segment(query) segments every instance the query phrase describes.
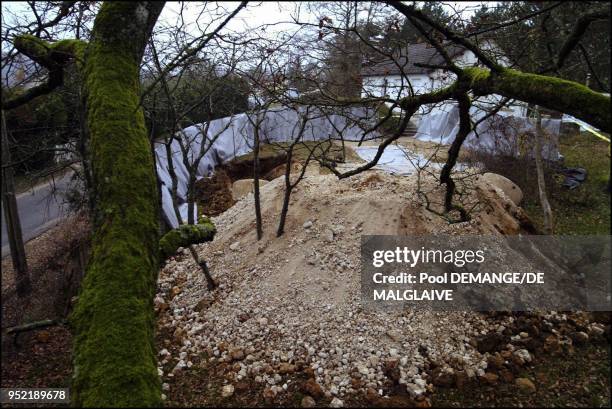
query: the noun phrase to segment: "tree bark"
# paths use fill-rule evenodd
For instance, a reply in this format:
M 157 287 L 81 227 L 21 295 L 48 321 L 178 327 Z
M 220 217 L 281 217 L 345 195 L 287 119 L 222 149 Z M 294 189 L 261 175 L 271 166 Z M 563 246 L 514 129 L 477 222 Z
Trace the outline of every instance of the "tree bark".
M 449 212 L 454 209 L 458 210 L 461 214 L 462 222 L 466 219 L 467 215 L 461 206 L 454 205 L 452 200 L 454 195 L 456 186 L 451 176 L 452 170 L 456 163 L 463 143 L 472 130 L 469 112 L 471 105 L 469 95 L 462 93 L 456 97 L 459 107 L 459 114 L 460 120 L 458 132 L 449 150 L 447 160 L 441 172 L 440 183 L 446 185 L 445 201 L 444 202 L 445 212 Z
M 543 213 L 544 229 L 545 234 L 552 235 L 554 230 L 553 223 L 553 216 L 551 207 L 547 197 L 542 159 L 542 147 L 541 143 L 542 131 L 542 117 L 540 107 L 536 105 L 536 130 L 534 134 L 534 153 L 536 168 L 540 203 L 541 203 Z
M 3 109 L 1 113 L 2 139 L 2 203 L 4 210 L 8 239 L 15 277 L 15 282 L 16 292 L 19 297 L 25 297 L 31 293 L 31 285 L 21 227 L 15 192 L 13 170 L 12 166 L 9 166 L 11 161 L 9 149 L 7 128 Z
M 78 302 L 71 319 L 75 332 L 73 394 L 74 404 L 81 406 L 148 407 L 161 405 L 161 393 L 154 342 L 154 319 L 153 302 L 158 264 L 158 206 L 156 182 L 150 145 L 139 100 L 140 93 L 139 65 L 153 27 L 163 7 L 163 2 L 104 2 L 95 20 L 91 40 L 84 54 L 83 70 L 87 125 L 90 141 L 92 171 L 93 231 L 91 259 Z
M 261 239 L 263 235 L 262 222 L 260 198 L 260 187 L 259 183 L 260 175 L 260 166 L 259 155 L 260 151 L 259 128 L 261 122 L 258 118 L 254 128 L 254 148 L 253 152 L 254 156 L 253 159 L 254 199 L 256 222 L 257 241 Z
M 486 69 L 476 68 L 467 68 L 462 70 L 469 87 L 478 95 L 493 94 L 498 94 L 506 97 L 536 104 L 550 109 L 569 114 L 586 122 L 606 132 L 610 133 L 612 129 L 610 107 L 610 97 L 594 91 L 579 83 L 549 76 L 526 73 L 504 68 L 500 73 L 492 73 Z
M 291 194 L 293 187 L 291 180 L 291 167 L 294 144 L 292 144 L 289 148 L 287 153 L 287 157 L 285 173 L 284 177 L 285 181 L 285 190 L 283 199 L 283 203 L 280 215 L 279 224 L 277 230 L 276 236 L 279 237 L 284 234 L 284 228 L 289 207 L 289 203 Z

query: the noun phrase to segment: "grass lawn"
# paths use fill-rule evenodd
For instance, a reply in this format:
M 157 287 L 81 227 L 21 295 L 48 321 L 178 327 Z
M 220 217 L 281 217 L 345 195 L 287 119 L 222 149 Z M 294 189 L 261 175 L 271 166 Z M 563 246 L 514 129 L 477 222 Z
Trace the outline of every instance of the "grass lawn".
M 585 182 L 575 189 L 569 190 L 560 186 L 560 182 L 553 185 L 549 194 L 549 200 L 552 208 L 555 225 L 555 234 L 562 235 L 587 235 L 610 234 L 611 215 L 610 210 L 610 194 L 607 190 L 610 172 L 609 144 L 602 140 L 588 133 L 583 133 L 562 137 L 560 144 L 560 150 L 565 158 L 565 167 L 581 167 L 587 170 L 588 174 Z M 538 227 L 542 229 L 542 213 L 539 201 L 535 196 L 526 197 L 523 207 Z

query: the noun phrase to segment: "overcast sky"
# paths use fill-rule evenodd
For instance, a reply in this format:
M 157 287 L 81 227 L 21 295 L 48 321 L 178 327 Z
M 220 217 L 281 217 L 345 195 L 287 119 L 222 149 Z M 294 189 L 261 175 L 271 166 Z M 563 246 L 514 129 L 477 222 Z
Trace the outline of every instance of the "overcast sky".
M 280 2 L 264 1 L 266 2 L 249 2 L 247 9 L 242 10 L 227 26 L 230 30 L 239 32 L 245 29 L 252 28 L 265 24 L 270 24 L 292 20 L 292 15 L 296 16 L 297 2 L 288 1 Z M 467 18 L 479 7 L 484 3 L 493 5 L 498 2 L 489 2 L 467 1 L 465 2 L 443 2 L 442 5 L 446 7 L 450 12 L 455 11 L 462 11 L 462 14 Z M 171 22 L 175 20 L 178 10 L 180 9 L 179 2 L 168 2 L 163 11 L 159 21 L 164 21 Z M 187 11 L 185 15 L 187 19 L 191 18 L 190 23 L 197 17 L 198 2 L 186 3 Z M 219 4 L 229 11 L 233 10 L 238 6 L 240 2 L 224 2 Z M 302 12 L 300 16 L 300 20 L 304 21 L 308 20 L 315 21 L 314 16 L 308 16 L 307 13 Z M 271 31 L 281 31 L 283 26 L 275 27 L 270 27 Z
M 258 2 L 249 2 L 247 9 L 241 11 L 228 25 L 228 29 L 238 32 L 265 24 L 277 23 L 283 21 L 290 21 L 292 13 L 296 11 L 296 2 Z M 26 2 L 14 1 L 2 1 L 3 22 L 11 23 L 5 20 L 5 11 L 9 11 L 17 14 L 29 13 L 29 8 Z M 463 10 L 466 18 L 473 13 L 473 10 L 484 2 L 469 1 L 467 2 L 446 2 L 442 3 L 450 10 Z M 171 23 L 175 21 L 177 13 L 180 8 L 179 2 L 172 2 L 168 1 L 160 17 L 160 23 Z M 194 23 L 202 3 L 198 2 L 185 2 L 185 11 L 184 15 L 187 23 Z M 219 5 L 229 11 L 233 10 L 238 6 L 239 2 L 219 2 Z M 277 31 L 282 30 L 282 26 L 270 27 L 270 31 Z M 305 20 L 309 17 L 303 12 L 299 19 Z M 491 4 L 497 3 L 495 2 L 485 2 Z

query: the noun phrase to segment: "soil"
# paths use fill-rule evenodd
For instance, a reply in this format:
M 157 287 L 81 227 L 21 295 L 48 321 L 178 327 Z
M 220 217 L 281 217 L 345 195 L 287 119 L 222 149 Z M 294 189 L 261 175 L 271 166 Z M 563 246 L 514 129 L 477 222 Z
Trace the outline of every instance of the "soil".
M 252 158 L 248 157 L 238 157 L 225 164 L 218 166 L 212 176 L 203 178 L 197 181 L 195 185 L 195 192 L 199 213 L 209 216 L 216 216 L 230 208 L 237 201 L 233 198 L 232 191 L 232 186 L 233 182 L 243 179 L 251 179 L 253 176 L 253 165 Z M 272 155 L 266 155 L 260 159 L 260 172 L 263 180 L 270 180 L 282 170 L 284 175 L 286 156 L 285 152 Z
M 69 314 L 79 287 L 89 247 L 89 223 L 86 217 L 77 214 L 25 244 L 32 288 L 32 294 L 26 298 L 19 298 L 14 291 L 14 272 L 10 256 L 4 257 L 2 263 L 2 387 L 55 388 L 69 388 L 72 370 L 71 356 L 72 348 L 72 335 L 68 326 L 63 323 Z M 57 324 L 15 334 L 8 334 L 4 331 L 11 327 L 45 320 L 55 320 Z

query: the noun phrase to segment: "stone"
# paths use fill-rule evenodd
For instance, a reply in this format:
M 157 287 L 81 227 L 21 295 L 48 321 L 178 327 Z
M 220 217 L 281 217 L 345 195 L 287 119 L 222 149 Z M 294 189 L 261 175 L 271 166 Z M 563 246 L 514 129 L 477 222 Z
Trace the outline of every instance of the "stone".
M 531 394 L 536 392 L 536 387 L 533 383 L 532 381 L 527 378 L 516 378 L 515 383 L 515 384 L 519 390 L 521 392 L 525 394 Z
M 549 353 L 554 355 L 555 354 L 560 354 L 562 349 L 558 338 L 556 335 L 550 335 L 545 339 L 544 346 L 544 350 Z
M 504 365 L 505 360 L 504 359 L 499 353 L 494 354 L 496 355 L 489 356 L 488 361 L 487 359 L 488 367 L 490 367 L 496 369 L 501 369 Z
M 194 309 L 195 311 L 200 312 L 201 312 L 209 308 L 212 303 L 212 300 L 208 298 L 204 298 L 198 302 Z
M 461 370 L 455 372 L 455 383 L 457 388 L 459 389 L 463 389 L 469 381 L 469 378 L 466 372 L 466 371 Z
M 304 230 L 305 229 L 309 229 L 313 226 L 313 222 L 311 220 L 307 220 L 303 225 Z
M 522 367 L 525 363 L 525 360 L 519 355 L 513 354 L 511 357 L 511 361 L 514 365 L 518 367 Z
M 225 385 L 223 386 L 221 395 L 225 398 L 229 397 L 233 395 L 235 389 L 233 385 L 229 384 L 230 385 Z
M 525 362 L 531 362 L 532 360 L 532 358 L 530 354 L 527 349 L 518 349 L 520 350 L 516 350 L 513 355 L 516 356 L 520 357 Z
M 237 241 L 233 243 L 229 246 L 230 250 L 235 251 L 239 249 L 240 243 Z
M 421 395 L 425 392 L 424 388 L 423 388 L 418 385 L 414 383 L 407 383 L 406 385 L 406 389 L 409 394 L 414 397 L 417 397 Z
M 321 387 L 315 380 L 314 378 L 310 378 L 304 383 L 303 388 L 302 388 L 305 393 L 311 396 L 316 399 L 321 399 L 324 395 L 323 389 Z
M 490 372 L 486 372 L 482 378 L 483 378 L 484 382 L 485 382 L 490 385 L 494 385 L 498 383 L 499 376 L 494 373 Z
M 172 298 L 181 293 L 181 288 L 177 286 L 173 286 L 171 290 L 170 297 Z
M 329 229 L 326 229 L 326 230 L 323 237 L 325 241 L 330 243 L 334 241 L 334 234 L 333 230 Z
M 593 325 L 589 327 L 588 334 L 589 336 L 594 337 L 600 337 L 604 335 L 605 333 L 605 329 L 598 325 L 593 324 Z
M 279 367 L 279 373 L 282 374 L 290 374 L 295 372 L 295 365 L 294 365 L 287 363 L 281 363 Z
M 425 397 L 420 397 L 415 404 L 415 407 L 420 408 L 429 408 L 431 407 L 431 403 L 429 399 Z
M 269 404 L 273 402 L 275 398 L 277 393 L 275 389 L 268 387 L 266 387 L 263 391 L 263 397 L 265 401 L 265 402 Z
M 311 408 L 315 406 L 316 405 L 316 401 L 310 396 L 307 395 L 303 397 L 301 401 L 301 407 L 306 408 Z
M 588 334 L 582 331 L 578 331 L 570 334 L 570 336 L 575 345 L 582 345 L 588 342 L 589 338 Z
M 455 381 L 455 376 L 454 371 L 450 370 L 444 370 L 437 368 L 433 371 L 432 378 L 432 383 L 437 386 L 446 387 L 450 387 L 454 385 Z
M 344 406 L 344 402 L 336 397 L 334 397 L 331 402 L 330 405 L 330 407 L 335 408 L 341 408 Z
M 245 357 L 245 355 L 244 350 L 237 348 L 239 349 L 234 349 L 231 351 L 230 352 L 230 356 L 233 361 L 239 361 L 244 359 Z
M 502 191 L 504 195 L 510 199 L 514 204 L 518 206 L 521 202 L 523 198 L 523 193 L 521 189 L 513 182 L 509 179 L 505 177 L 498 174 L 492 173 L 484 173 L 481 177 L 487 182 L 491 185 L 498 189 Z
M 244 392 L 250 389 L 249 383 L 242 381 L 235 384 L 235 391 L 238 392 Z
M 183 338 L 186 336 L 186 331 L 183 329 L 179 327 L 178 329 L 177 327 L 173 334 L 174 339 L 179 343 L 182 343 Z
M 366 389 L 365 396 L 367 401 L 371 403 L 376 402 L 379 398 L 379 396 L 375 389 L 369 387 Z
M 476 346 L 477 350 L 481 353 L 492 352 L 498 350 L 500 346 L 501 346 L 507 343 L 507 337 L 502 334 L 495 332 L 489 332 L 487 335 L 481 336 L 476 339 Z
M 379 364 L 380 360 L 380 358 L 375 355 L 371 355 L 368 359 L 369 364 L 373 367 L 375 367 Z
M 392 340 L 396 342 L 400 341 L 401 337 L 401 336 L 398 332 L 393 330 L 390 330 L 386 332 L 386 335 Z
M 513 373 L 509 370 L 508 369 L 504 369 L 500 371 L 500 377 L 502 381 L 506 383 L 510 383 L 513 382 L 514 378 L 514 377 Z

